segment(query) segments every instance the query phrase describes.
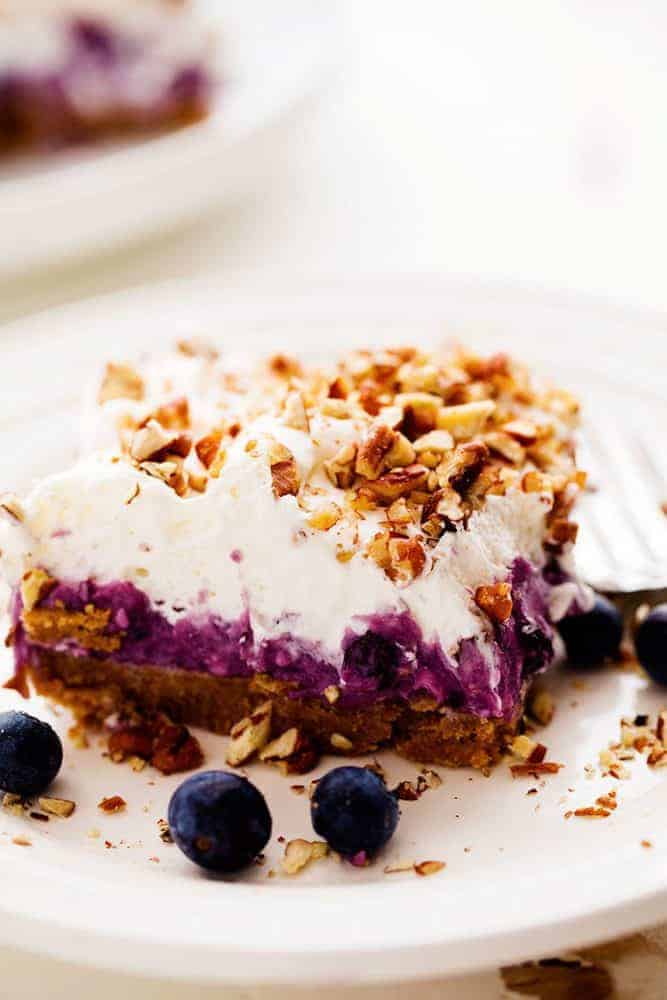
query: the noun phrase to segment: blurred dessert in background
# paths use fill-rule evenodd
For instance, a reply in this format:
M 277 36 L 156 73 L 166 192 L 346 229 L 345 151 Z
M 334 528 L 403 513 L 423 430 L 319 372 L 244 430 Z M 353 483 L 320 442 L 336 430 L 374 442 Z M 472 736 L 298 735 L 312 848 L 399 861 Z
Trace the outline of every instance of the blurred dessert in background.
M 214 39 L 209 25 L 199 13 L 196 3 L 161 0 L 0 0 L 0 154 L 56 149 L 105 137 L 120 136 L 177 127 L 199 120 L 207 114 L 215 84 Z

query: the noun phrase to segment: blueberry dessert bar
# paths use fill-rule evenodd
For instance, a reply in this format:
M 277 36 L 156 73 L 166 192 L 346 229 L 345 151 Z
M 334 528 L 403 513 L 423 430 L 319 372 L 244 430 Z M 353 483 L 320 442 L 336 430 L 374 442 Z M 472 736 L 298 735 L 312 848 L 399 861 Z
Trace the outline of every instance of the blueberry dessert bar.
M 571 551 L 577 529 L 569 514 L 584 478 L 575 465 L 572 439 L 579 405 L 568 393 L 536 379 L 503 352 L 485 358 L 459 347 L 430 352 L 414 347 L 350 352 L 325 369 L 279 354 L 258 362 L 237 361 L 199 343 L 183 342 L 170 354 L 139 365 L 108 363 L 85 411 L 83 455 L 76 464 L 45 479 L 23 498 L 5 494 L 0 500 L 0 567 L 12 590 L 13 686 L 25 691 L 28 685 L 69 706 L 88 723 L 122 712 L 165 712 L 171 719 L 223 733 L 269 699 L 276 732 L 292 727 L 319 750 L 359 754 L 387 746 L 418 761 L 484 767 L 496 760 L 517 729 L 530 683 L 556 656 L 555 622 L 590 605 L 590 593 L 573 578 Z
M 163 0 L 60 0 L 10 0 L 0 6 L 0 154 L 58 148 L 99 138 L 179 126 L 202 118 L 208 110 L 214 83 L 211 37 L 189 4 Z

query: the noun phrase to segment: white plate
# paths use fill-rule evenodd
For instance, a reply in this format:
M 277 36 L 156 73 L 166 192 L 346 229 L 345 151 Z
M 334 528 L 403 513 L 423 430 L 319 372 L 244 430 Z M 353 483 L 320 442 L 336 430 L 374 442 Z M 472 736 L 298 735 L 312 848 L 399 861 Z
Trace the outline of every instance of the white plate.
M 200 0 L 221 35 L 220 70 L 225 80 L 208 119 L 175 132 L 122 144 L 90 147 L 49 157 L 28 157 L 0 168 L 0 272 L 9 273 L 129 241 L 162 227 L 177 224 L 217 204 L 232 200 L 258 183 L 266 183 L 283 143 L 295 137 L 290 127 L 300 119 L 298 114 L 330 73 L 336 50 L 335 11 L 322 0 L 283 0 L 279 5 L 267 0 Z
M 667 917 L 667 771 L 650 771 L 641 760 L 631 764 L 631 781 L 585 777 L 584 769 L 618 733 L 620 716 L 659 709 L 667 696 L 634 675 L 606 669 L 583 680 L 557 670 L 550 679 L 559 704 L 555 720 L 542 734 L 551 758 L 567 765 L 529 797 L 534 781 L 512 780 L 504 763 L 491 776 L 440 769 L 445 783 L 415 803 L 405 803 L 398 833 L 379 862 L 360 871 L 327 859 L 295 878 L 266 877 L 282 853 L 276 837 L 311 836 L 307 798 L 290 791 L 290 780 L 256 764 L 248 771 L 267 796 L 275 820 L 265 865 L 228 882 L 202 875 L 158 835 L 156 820 L 165 816 L 169 795 L 179 780 L 110 763 L 96 746 L 77 751 L 66 741 L 66 762 L 53 792 L 78 801 L 73 818 L 44 824 L 0 813 L 0 837 L 3 889 L 0 899 L 0 941 L 24 948 L 97 965 L 188 979 L 242 983 L 372 981 L 425 977 L 507 963 L 630 931 Z M 254 290 L 210 288 L 200 283 L 141 290 L 63 309 L 5 328 L 0 373 L 0 447 L 4 456 L 3 485 L 15 486 L 61 462 L 73 450 L 72 403 L 81 377 L 96 358 L 207 331 L 233 346 L 282 346 L 288 330 L 295 348 L 317 348 L 350 338 L 353 326 L 364 340 L 430 337 L 447 326 L 482 342 L 553 360 L 590 399 L 613 397 L 617 406 L 647 406 L 665 424 L 660 375 L 645 374 L 628 359 L 627 371 L 607 371 L 594 364 L 602 346 L 631 341 L 636 354 L 665 350 L 650 339 L 665 321 L 589 303 L 470 284 L 376 284 Z M 589 804 L 614 785 L 618 789 L 619 809 L 606 820 L 563 819 L 566 810 Z M 384 863 L 405 858 L 446 860 L 447 869 L 432 878 L 383 874 Z M 128 800 L 127 812 L 105 817 L 95 806 L 103 796 L 119 793 Z M 203 734 L 208 766 L 224 766 L 224 740 Z M 383 754 L 391 779 L 416 777 L 416 765 Z M 19 847 L 10 841 L 19 832 L 30 835 L 33 847 Z M 3 691 L 0 705 L 20 705 L 17 695 Z M 51 717 L 48 706 L 31 704 L 43 717 Z M 55 720 L 63 734 L 69 721 L 63 714 Z

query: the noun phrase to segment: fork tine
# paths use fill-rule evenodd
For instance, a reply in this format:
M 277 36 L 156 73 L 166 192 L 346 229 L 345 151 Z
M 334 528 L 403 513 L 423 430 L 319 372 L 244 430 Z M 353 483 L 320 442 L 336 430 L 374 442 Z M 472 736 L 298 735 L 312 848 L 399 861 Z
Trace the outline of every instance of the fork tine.
M 624 590 L 651 589 L 667 585 L 667 520 L 660 510 L 659 486 L 663 481 L 659 467 L 653 461 L 647 469 L 647 457 L 653 453 L 646 427 L 638 428 L 622 423 L 607 408 L 604 429 L 595 415 L 590 415 L 586 423 L 580 453 L 582 466 L 590 468 L 599 491 L 585 497 L 580 509 L 580 520 L 583 529 L 578 560 L 583 575 L 598 586 L 603 580 L 605 589 Z

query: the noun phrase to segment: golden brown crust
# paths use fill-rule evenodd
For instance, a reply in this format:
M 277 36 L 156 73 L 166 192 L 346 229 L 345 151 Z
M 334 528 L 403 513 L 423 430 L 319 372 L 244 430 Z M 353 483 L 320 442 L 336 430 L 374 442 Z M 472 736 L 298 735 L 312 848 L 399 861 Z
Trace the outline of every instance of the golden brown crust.
M 96 608 L 92 605 L 87 605 L 83 611 L 72 611 L 65 609 L 60 601 L 53 607 L 35 608 L 23 611 L 21 619 L 27 635 L 33 641 L 46 644 L 51 644 L 65 640 L 69 640 L 86 649 L 102 652 L 111 652 L 119 648 L 123 633 L 104 634 L 110 615 L 110 610 Z
M 36 648 L 29 675 L 38 692 L 70 707 L 78 718 L 90 724 L 100 724 L 112 713 L 132 710 L 165 712 L 171 720 L 225 734 L 237 722 L 270 697 L 273 705 L 272 728 L 276 735 L 295 725 L 313 741 L 322 752 L 357 754 L 373 752 L 381 748 L 391 748 L 403 756 L 425 763 L 483 768 L 496 762 L 518 729 L 520 711 L 514 720 L 484 719 L 447 709 L 436 710 L 429 703 L 408 706 L 395 702 L 385 702 L 360 710 L 342 708 L 319 700 L 290 698 L 287 685 L 261 674 L 248 678 L 222 678 L 197 672 L 151 666 L 138 667 L 90 657 L 74 657 L 65 653 Z

